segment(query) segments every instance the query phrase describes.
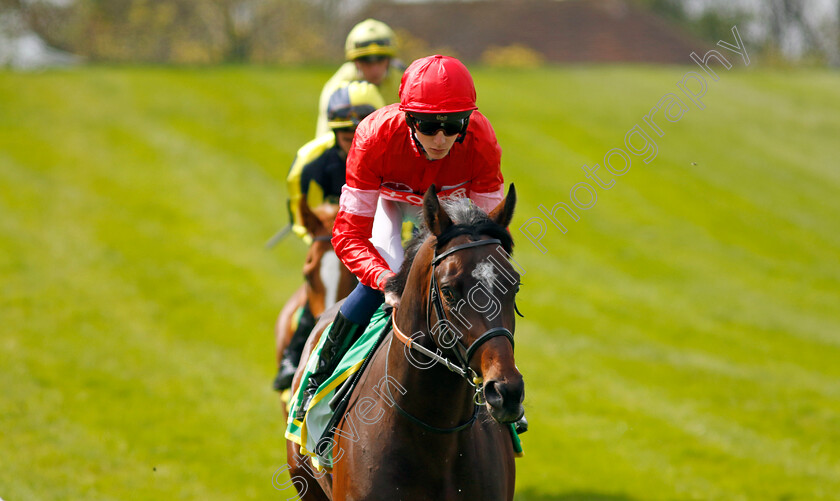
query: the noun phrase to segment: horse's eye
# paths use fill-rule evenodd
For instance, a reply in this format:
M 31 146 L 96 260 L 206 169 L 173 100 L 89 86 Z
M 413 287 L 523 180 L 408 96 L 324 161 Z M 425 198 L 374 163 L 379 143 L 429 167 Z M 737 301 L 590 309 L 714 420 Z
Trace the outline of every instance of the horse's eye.
M 449 288 L 445 287 L 441 289 L 441 295 L 445 302 L 452 304 L 455 300 L 455 295 L 453 291 Z
M 515 294 L 519 293 L 521 285 L 522 285 L 521 282 L 516 284 L 514 292 Z

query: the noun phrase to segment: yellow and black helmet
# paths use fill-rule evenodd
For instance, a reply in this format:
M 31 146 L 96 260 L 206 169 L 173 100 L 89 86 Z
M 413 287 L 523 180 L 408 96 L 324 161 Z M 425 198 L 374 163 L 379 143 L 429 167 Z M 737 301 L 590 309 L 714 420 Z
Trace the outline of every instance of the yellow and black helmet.
M 366 19 L 353 27 L 347 37 L 345 47 L 346 60 L 352 61 L 360 57 L 382 55 L 380 56 L 396 57 L 396 37 L 393 31 L 389 26 L 382 22 L 374 19 Z
M 327 118 L 329 127 L 334 130 L 338 129 L 354 127 L 358 125 L 360 121 L 377 109 L 385 105 L 383 98 L 375 85 L 365 81 L 344 82 L 330 97 L 327 109 Z

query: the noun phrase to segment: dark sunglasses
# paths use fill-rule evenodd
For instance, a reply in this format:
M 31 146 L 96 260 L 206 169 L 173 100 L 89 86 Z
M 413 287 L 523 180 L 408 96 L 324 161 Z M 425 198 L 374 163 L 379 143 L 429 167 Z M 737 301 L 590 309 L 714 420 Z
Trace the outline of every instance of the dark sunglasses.
M 415 117 L 415 126 L 417 131 L 423 135 L 434 136 L 439 130 L 443 130 L 445 136 L 452 136 L 460 133 L 464 126 L 464 120 L 450 121 L 443 122 L 433 121 L 417 120 Z
M 348 106 L 332 110 L 328 110 L 328 121 L 351 121 L 357 124 L 363 119 L 372 113 L 377 109 L 373 105 L 364 105 Z
M 390 59 L 389 56 L 381 55 L 367 55 L 356 58 L 356 61 L 366 64 L 373 64 L 382 62 Z
M 355 45 L 356 48 L 364 48 L 369 46 L 374 45 L 385 47 L 391 46 L 391 40 L 387 38 L 382 38 L 380 39 L 376 39 L 360 41 L 356 42 Z

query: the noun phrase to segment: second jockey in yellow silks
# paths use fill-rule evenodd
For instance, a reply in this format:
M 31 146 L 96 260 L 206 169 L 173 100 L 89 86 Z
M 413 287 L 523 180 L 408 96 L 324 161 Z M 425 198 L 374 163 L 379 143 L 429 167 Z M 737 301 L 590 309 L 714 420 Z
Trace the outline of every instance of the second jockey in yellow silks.
M 298 203 L 304 197 L 311 208 L 325 202 L 338 204 L 342 187 L 345 183 L 345 168 L 347 156 L 354 137 L 356 126 L 373 111 L 385 105 L 375 85 L 361 81 L 343 82 L 331 95 L 327 107 L 327 122 L 331 131 L 307 143 L 299 149 L 287 177 L 289 208 L 294 233 L 309 243 L 310 239 L 301 217 Z M 290 386 L 307 338 L 315 323 L 315 319 L 307 302 L 303 306 L 295 331 L 285 351 L 273 387 L 280 392 Z
M 329 132 L 327 109 L 330 97 L 335 90 L 345 82 L 357 80 L 366 81 L 376 85 L 386 104 L 398 102 L 398 92 L 402 75 L 405 68 L 402 62 L 396 58 L 397 52 L 396 36 L 388 25 L 373 19 L 367 19 L 354 26 L 347 37 L 345 45 L 345 55 L 347 60 L 325 84 L 320 95 L 318 119 L 316 129 L 316 137 Z

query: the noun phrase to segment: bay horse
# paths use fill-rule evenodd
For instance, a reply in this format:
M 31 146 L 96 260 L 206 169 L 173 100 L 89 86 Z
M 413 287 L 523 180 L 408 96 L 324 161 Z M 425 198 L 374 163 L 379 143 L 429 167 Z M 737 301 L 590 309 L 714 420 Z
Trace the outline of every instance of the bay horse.
M 311 210 L 304 197 L 298 205 L 303 224 L 311 239 L 303 269 L 304 283 L 296 290 L 283 307 L 275 324 L 275 337 L 276 357 L 278 368 L 294 333 L 294 323 L 293 318 L 297 311 L 307 303 L 312 314 L 316 319 L 326 310 L 348 295 L 357 284 L 357 279 L 344 265 L 336 255 L 331 242 L 332 227 L 338 211 L 338 205 L 325 202 Z
M 507 260 L 514 244 L 506 229 L 512 218 L 516 197 L 512 184 L 504 201 L 488 215 L 468 201 L 443 208 L 432 185 L 425 195 L 422 210 L 426 229 L 413 239 L 399 274 L 389 282 L 386 292 L 393 292 L 401 298 L 391 317 L 393 329 L 371 356 L 369 365 L 351 394 L 346 413 L 336 428 L 332 443 L 332 463 L 326 471 L 315 471 L 295 443 L 286 441 L 290 477 L 303 501 L 388 500 L 513 500 L 516 465 L 509 425 L 523 416 L 524 381 L 514 361 L 515 295 L 519 287 L 519 275 Z M 311 350 L 335 311 L 326 311 L 313 332 L 307 350 Z M 493 300 L 499 305 L 494 315 L 486 308 Z M 298 370 L 293 387 L 298 385 L 302 370 Z M 476 299 L 483 289 L 483 300 Z

